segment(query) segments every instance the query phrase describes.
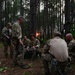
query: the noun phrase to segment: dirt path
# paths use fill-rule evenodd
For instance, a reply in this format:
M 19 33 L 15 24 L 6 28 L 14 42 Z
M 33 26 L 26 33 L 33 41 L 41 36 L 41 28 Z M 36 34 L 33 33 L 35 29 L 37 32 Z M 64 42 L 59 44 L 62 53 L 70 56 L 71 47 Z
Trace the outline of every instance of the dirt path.
M 5 58 L 3 52 L 2 48 L 1 50 L 0 48 L 0 67 L 1 68 L 4 68 L 3 67 L 7 69 L 3 71 L 1 71 L 1 69 L 0 70 L 0 75 L 44 75 L 44 71 L 42 61 L 39 59 L 35 61 L 33 61 L 33 62 L 29 60 L 27 60 L 23 61 L 27 64 L 31 65 L 31 68 L 27 69 L 22 69 L 16 66 L 17 67 L 13 66 L 13 60 L 9 58 Z M 67 75 L 75 75 L 75 71 L 74 73 L 75 69 L 74 67 L 73 71 L 70 71 L 72 72 Z
M 3 71 L 0 71 L 0 75 L 39 75 L 43 74 L 43 67 L 42 69 L 43 65 L 41 65 L 42 63 L 43 62 L 39 60 L 39 59 L 35 61 L 32 62 L 31 60 L 26 60 L 24 61 L 25 63 L 30 65 L 32 67 L 28 69 L 21 69 L 21 68 L 16 66 L 16 68 L 13 64 L 13 60 L 10 58 L 5 58 L 3 52 L 2 48 L 1 50 L 0 48 L 0 68 L 4 68 L 3 67 L 7 69 Z

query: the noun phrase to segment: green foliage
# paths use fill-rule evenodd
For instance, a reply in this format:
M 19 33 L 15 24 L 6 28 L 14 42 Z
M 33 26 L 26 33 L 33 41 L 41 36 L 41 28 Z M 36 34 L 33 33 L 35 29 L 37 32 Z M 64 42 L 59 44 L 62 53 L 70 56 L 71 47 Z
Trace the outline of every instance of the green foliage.
M 30 73 L 28 72 L 24 72 L 24 74 L 22 75 L 30 75 Z
M 1 67 L 0 70 L 0 72 L 2 72 L 9 69 L 7 68 L 9 67 Z
M 75 64 L 72 64 L 71 67 L 72 70 L 75 70 Z
M 70 30 L 70 31 L 75 39 L 75 24 L 73 24 Z
M 8 67 L 0 67 L 0 72 L 2 72 L 8 70 Z M 2 63 L 3 62 L 0 62 L 0 66 Z
M 3 45 L 4 44 L 0 43 L 0 49 L 3 49 Z

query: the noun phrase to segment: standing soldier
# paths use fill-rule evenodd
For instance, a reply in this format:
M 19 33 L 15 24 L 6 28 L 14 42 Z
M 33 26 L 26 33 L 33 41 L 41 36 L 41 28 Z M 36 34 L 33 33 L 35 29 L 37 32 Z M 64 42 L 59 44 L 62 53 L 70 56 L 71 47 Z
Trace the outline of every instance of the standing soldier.
M 11 43 L 11 38 L 12 34 L 11 27 L 11 23 L 7 23 L 6 28 L 5 26 L 2 30 L 2 39 L 4 47 L 4 53 L 6 58 L 8 55 L 8 46 L 10 49 L 10 56 L 12 59 L 13 53 L 13 51 Z
M 14 65 L 17 66 L 18 66 L 24 69 L 28 68 L 28 66 L 26 64 L 25 66 L 23 62 L 24 60 L 24 54 L 23 43 L 21 39 L 22 37 L 22 30 L 20 25 L 24 22 L 24 18 L 23 17 L 19 17 L 15 23 L 13 24 L 12 29 L 12 39 L 14 46 L 14 52 L 13 57 Z

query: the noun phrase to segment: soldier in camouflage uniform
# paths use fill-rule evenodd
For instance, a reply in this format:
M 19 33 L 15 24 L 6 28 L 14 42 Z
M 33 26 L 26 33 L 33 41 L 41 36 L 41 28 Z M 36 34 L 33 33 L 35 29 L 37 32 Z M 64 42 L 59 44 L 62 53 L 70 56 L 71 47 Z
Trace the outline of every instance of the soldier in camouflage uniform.
M 74 39 L 72 34 L 71 33 L 67 33 L 69 34 L 66 34 L 66 40 L 68 45 L 68 49 L 69 51 L 73 50 L 74 47 L 75 49 L 74 45 L 75 47 L 75 39 Z M 74 51 L 75 51 L 75 50 L 74 49 Z
M 71 33 L 67 33 L 69 34 L 66 34 L 66 39 L 68 47 L 69 53 L 74 61 L 75 59 L 75 39 L 74 39 L 72 34 Z
M 37 58 L 39 54 L 40 58 L 41 56 L 41 52 L 39 51 L 40 45 L 40 41 L 36 38 L 34 34 L 32 34 L 31 37 L 31 49 L 33 53 L 32 58 L 33 59 Z
M 29 38 L 26 37 L 28 36 L 24 36 L 23 40 L 24 48 L 25 51 L 23 52 L 25 52 L 24 57 L 26 59 L 31 59 L 32 52 L 30 50 L 30 46 L 31 42 Z
M 24 18 L 23 17 L 19 17 L 15 23 L 13 24 L 12 29 L 12 41 L 14 45 L 14 52 L 13 57 L 14 65 L 16 65 L 24 69 L 28 68 L 28 66 L 24 64 L 24 49 L 22 39 L 21 41 L 22 35 L 22 30 L 20 25 L 24 22 Z
M 13 53 L 13 52 L 11 40 L 12 32 L 11 27 L 11 23 L 7 23 L 6 28 L 5 26 L 2 30 L 2 39 L 4 47 L 4 53 L 7 58 L 8 54 L 8 47 L 10 50 L 10 56 L 12 59 Z
M 25 48 L 30 47 L 30 43 L 31 43 L 30 39 L 29 39 L 25 36 L 24 35 L 23 42 Z

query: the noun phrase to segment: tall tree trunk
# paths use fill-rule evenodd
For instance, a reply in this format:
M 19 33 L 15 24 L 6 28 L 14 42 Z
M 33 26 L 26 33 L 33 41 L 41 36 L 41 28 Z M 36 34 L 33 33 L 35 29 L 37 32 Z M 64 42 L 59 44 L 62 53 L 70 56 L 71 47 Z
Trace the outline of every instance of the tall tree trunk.
M 37 20 L 37 0 L 30 0 L 30 34 L 35 34 L 36 32 Z
M 71 21 L 70 15 L 71 17 L 70 12 L 71 14 L 71 9 L 70 0 L 65 0 L 65 27 L 64 25 L 65 29 L 65 33 L 66 35 L 69 31 L 70 32 L 71 25 L 70 21 Z
M 5 25 L 6 23 L 6 14 L 7 16 L 6 11 L 7 1 L 5 0 Z
M 70 0 L 65 0 L 65 23 L 68 22 L 70 22 Z
M 48 0 L 44 0 L 44 24 L 45 36 L 48 36 L 47 35 L 48 31 L 47 33 L 48 27 Z M 47 38 L 48 38 L 49 37 L 47 37 Z
M 37 0 L 37 30 L 41 29 L 40 28 L 40 0 Z
M 0 3 L 0 35 L 1 37 L 1 33 L 3 26 L 2 21 L 3 15 L 2 11 L 3 1 L 5 0 L 1 0 Z
M 74 15 L 75 11 L 74 13 L 75 8 L 74 3 L 75 5 L 74 0 L 71 0 L 71 22 L 73 22 L 74 16 Z
M 7 14 L 8 14 L 7 17 L 7 22 L 10 22 L 10 16 L 9 18 L 10 12 L 10 4 L 8 0 L 7 5 L 7 11 L 8 9 Z
M 22 0 L 20 0 L 20 15 L 23 16 L 23 9 Z
M 61 13 L 62 9 L 61 11 L 61 0 L 60 1 L 60 26 L 59 24 L 60 28 L 59 26 L 60 33 L 61 31 L 61 15 L 62 17 Z

